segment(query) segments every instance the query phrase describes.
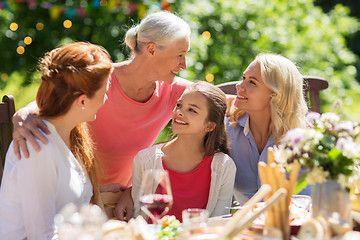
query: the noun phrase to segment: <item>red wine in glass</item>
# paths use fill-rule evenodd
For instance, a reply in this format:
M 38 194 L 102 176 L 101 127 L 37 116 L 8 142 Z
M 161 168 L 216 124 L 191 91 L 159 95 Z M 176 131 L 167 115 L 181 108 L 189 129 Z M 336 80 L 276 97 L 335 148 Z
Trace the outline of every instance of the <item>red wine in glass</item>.
M 159 218 L 161 217 L 168 212 L 172 202 L 172 197 L 168 195 L 158 194 L 148 194 L 150 195 L 145 195 L 140 197 L 140 201 L 141 205 L 145 207 L 155 218 Z
M 151 218 L 152 222 L 156 225 L 159 219 L 168 212 L 172 205 L 173 201 L 170 184 L 168 172 L 161 169 L 147 169 L 144 173 L 140 190 L 140 195 L 139 199 L 141 206 L 141 210 Z

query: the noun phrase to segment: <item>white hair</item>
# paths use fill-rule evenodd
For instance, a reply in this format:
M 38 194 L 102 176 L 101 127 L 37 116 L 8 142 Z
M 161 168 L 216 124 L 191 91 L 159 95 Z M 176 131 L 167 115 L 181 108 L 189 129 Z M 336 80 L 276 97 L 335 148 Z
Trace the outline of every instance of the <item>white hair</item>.
M 128 47 L 134 52 L 141 52 L 143 46 L 148 43 L 151 42 L 155 43 L 157 47 L 161 48 L 165 48 L 169 45 L 174 41 L 181 38 L 186 37 L 190 38 L 190 27 L 184 20 L 172 13 L 164 11 L 161 12 L 153 13 L 144 18 L 138 25 L 134 26 L 127 31 L 125 38 L 125 42 Z

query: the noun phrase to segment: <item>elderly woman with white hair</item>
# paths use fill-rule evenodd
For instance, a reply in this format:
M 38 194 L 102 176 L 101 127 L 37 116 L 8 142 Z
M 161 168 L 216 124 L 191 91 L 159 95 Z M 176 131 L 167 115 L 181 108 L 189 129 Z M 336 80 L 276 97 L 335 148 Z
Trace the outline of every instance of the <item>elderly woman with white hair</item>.
M 258 162 L 267 162 L 267 148 L 276 145 L 282 136 L 289 130 L 298 127 L 306 127 L 306 115 L 308 110 L 303 93 L 303 78 L 293 62 L 279 55 L 269 54 L 258 54 L 255 59 L 247 68 L 243 74 L 243 80 L 236 86 L 237 90 L 237 95 L 229 118 L 226 119 L 226 123 L 229 137 L 229 149 L 231 158 L 235 161 L 237 168 L 234 193 L 236 200 L 243 204 L 256 193 L 261 183 L 258 172 Z
M 171 118 L 172 111 L 176 105 L 178 99 L 186 88 L 191 82 L 176 76 L 180 70 L 186 68 L 185 56 L 190 47 L 190 27 L 184 20 L 172 13 L 163 11 L 148 15 L 137 25 L 128 30 L 125 37 L 125 42 L 132 52 L 131 56 L 128 60 L 114 64 L 114 71 L 110 78 L 108 94 L 108 100 L 98 112 L 96 120 L 89 125 L 96 147 L 96 155 L 103 172 L 101 182 L 105 187 L 101 188 L 109 194 L 103 194 L 104 203 L 118 201 L 122 194 L 123 186 L 131 186 L 131 180 L 133 160 L 138 151 L 149 147 L 153 144 L 161 130 L 165 127 Z M 47 127 L 39 118 L 29 113 L 37 113 L 38 109 L 36 105 L 18 111 L 14 116 L 15 130 L 13 134 L 15 140 L 14 145 L 15 154 L 20 158 L 20 148 L 23 155 L 28 156 L 27 143 L 31 143 L 36 150 L 40 152 L 40 148 L 34 136 L 46 144 L 48 138 L 41 132 L 47 132 Z M 132 203 L 125 203 L 117 207 L 117 217 L 122 220 L 126 212 L 128 219 L 132 217 Z M 129 187 L 125 192 L 125 199 L 131 200 Z M 20 137 L 26 141 L 17 141 Z M 109 216 L 113 215 L 110 210 Z

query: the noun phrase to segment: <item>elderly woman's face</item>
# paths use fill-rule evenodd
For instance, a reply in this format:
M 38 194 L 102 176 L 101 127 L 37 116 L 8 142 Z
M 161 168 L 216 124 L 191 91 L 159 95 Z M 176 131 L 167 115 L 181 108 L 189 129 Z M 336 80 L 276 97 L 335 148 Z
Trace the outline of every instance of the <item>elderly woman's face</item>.
M 156 53 L 156 57 L 154 58 L 153 67 L 154 71 L 156 74 L 158 79 L 167 83 L 171 84 L 178 72 L 182 69 L 186 69 L 186 61 L 185 56 L 189 49 L 190 43 L 188 37 L 184 37 L 177 40 L 172 43 L 164 49 L 157 49 Z
M 254 61 L 248 67 L 243 74 L 243 80 L 236 86 L 237 92 L 237 96 L 234 105 L 238 108 L 248 113 L 255 112 L 261 112 L 270 111 L 270 99 L 271 91 L 264 83 L 262 77 L 259 63 Z

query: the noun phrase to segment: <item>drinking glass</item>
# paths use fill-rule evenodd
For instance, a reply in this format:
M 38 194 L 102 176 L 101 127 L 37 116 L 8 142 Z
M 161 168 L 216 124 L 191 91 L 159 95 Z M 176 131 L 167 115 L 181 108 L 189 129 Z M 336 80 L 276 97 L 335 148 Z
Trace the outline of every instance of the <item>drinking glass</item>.
M 139 199 L 141 206 L 141 210 L 151 218 L 153 224 L 157 224 L 159 219 L 168 212 L 172 205 L 173 201 L 168 172 L 160 169 L 149 169 L 145 171 L 140 190 L 140 195 Z

